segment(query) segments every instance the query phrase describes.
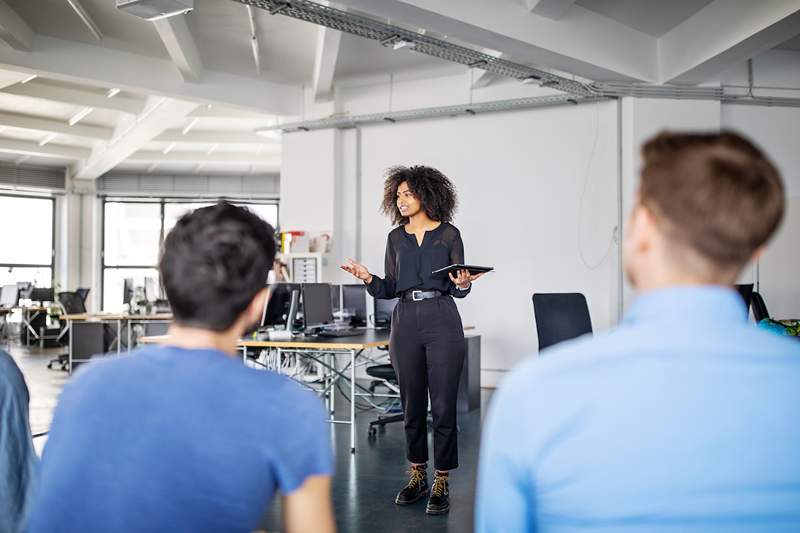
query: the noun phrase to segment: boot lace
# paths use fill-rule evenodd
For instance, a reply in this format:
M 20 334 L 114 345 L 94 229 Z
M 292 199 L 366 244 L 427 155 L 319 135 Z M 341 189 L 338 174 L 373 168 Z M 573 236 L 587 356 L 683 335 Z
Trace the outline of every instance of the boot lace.
M 432 494 L 440 497 L 444 496 L 447 485 L 447 477 L 443 476 L 436 476 L 432 488 Z

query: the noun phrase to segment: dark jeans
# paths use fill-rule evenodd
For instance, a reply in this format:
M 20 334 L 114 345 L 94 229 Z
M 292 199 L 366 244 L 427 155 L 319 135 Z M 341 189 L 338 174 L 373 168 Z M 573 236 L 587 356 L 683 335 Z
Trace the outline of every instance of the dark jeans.
M 456 409 L 458 384 L 465 356 L 465 345 L 462 322 L 455 303 L 451 297 L 445 296 L 417 302 L 401 300 L 393 311 L 390 345 L 391 361 L 397 374 L 404 416 L 407 457 L 412 463 L 425 463 L 428 459 L 427 432 L 427 410 L 429 393 L 433 419 L 434 441 L 434 467 L 439 470 L 451 470 L 458 466 Z

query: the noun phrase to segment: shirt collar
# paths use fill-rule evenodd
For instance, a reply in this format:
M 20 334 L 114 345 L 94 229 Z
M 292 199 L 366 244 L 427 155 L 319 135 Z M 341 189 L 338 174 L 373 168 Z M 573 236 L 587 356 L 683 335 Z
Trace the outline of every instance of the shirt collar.
M 707 285 L 705 286 L 678 286 L 650 291 L 639 296 L 626 314 L 624 323 L 629 325 L 657 321 L 719 323 L 745 323 L 749 315 L 743 300 L 736 290 L 728 287 Z

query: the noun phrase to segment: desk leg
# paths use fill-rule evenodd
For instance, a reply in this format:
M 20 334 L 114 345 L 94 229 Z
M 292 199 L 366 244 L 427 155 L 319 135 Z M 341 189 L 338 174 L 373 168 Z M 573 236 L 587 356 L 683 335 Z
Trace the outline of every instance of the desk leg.
M 119 356 L 121 353 L 121 326 L 122 322 L 121 320 L 117 320 L 117 355 Z
M 68 374 L 71 375 L 73 370 L 73 338 L 74 338 L 72 325 L 73 321 L 68 319 L 67 323 L 67 327 L 69 336 L 68 349 Z
M 132 336 L 132 322 L 128 319 L 127 326 L 127 343 L 126 347 L 128 352 L 132 351 L 131 350 Z
M 350 422 L 351 444 L 351 453 L 354 454 L 355 450 L 356 423 L 355 414 L 355 403 L 356 399 L 355 392 L 355 368 L 356 350 L 350 350 L 350 407 Z

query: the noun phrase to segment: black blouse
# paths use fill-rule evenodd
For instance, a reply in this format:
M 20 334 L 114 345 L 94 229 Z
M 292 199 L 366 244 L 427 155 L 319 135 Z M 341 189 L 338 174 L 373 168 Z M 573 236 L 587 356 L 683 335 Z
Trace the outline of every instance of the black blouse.
M 430 272 L 458 263 L 464 263 L 464 249 L 459 230 L 450 223 L 442 223 L 436 228 L 426 232 L 421 245 L 417 244 L 416 235 L 407 233 L 404 226 L 397 227 L 388 235 L 385 259 L 385 279 L 374 275 L 372 281 L 368 286 L 368 291 L 375 299 L 393 299 L 408 290 L 437 290 L 458 298 L 464 298 L 472 288 L 461 290 L 446 276 L 432 276 Z

